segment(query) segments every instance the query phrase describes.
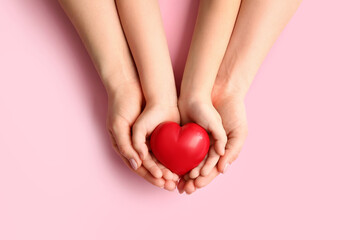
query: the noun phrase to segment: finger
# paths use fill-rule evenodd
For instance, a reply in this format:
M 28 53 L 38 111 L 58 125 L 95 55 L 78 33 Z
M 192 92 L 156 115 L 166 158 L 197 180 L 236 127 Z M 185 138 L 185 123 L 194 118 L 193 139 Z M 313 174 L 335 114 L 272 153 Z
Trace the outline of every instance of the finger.
M 190 178 L 194 179 L 198 177 L 200 175 L 200 171 L 201 169 L 204 165 L 208 156 L 208 154 L 201 163 L 196 167 L 190 171 L 189 176 Z
M 147 131 L 144 125 L 140 122 L 136 122 L 133 126 L 132 137 L 132 141 L 134 148 L 138 153 L 141 159 L 141 160 L 145 160 L 148 154 L 148 148 L 146 142 Z
M 157 164 L 156 159 L 154 159 L 149 153 L 144 161 L 143 159 L 143 166 L 156 178 L 161 178 L 163 175 L 163 173 L 160 168 Z
M 239 129 L 229 134 L 229 141 L 227 142 L 226 149 L 224 156 L 221 156 L 217 167 L 220 173 L 225 173 L 228 168 L 232 162 L 234 162 L 237 158 L 241 151 L 247 136 L 247 128 L 241 129 L 239 127 Z
M 163 178 L 167 180 L 173 180 L 173 176 L 174 177 L 172 172 L 168 169 L 167 168 L 163 168 L 162 170 L 161 168 L 162 172 Z
M 174 176 L 174 174 L 172 172 L 159 162 L 157 162 L 158 167 L 161 169 L 162 173 L 164 179 L 169 180 L 173 180 Z
M 136 172 L 139 176 L 141 176 L 146 180 L 152 184 L 159 187 L 164 188 L 165 182 L 166 181 L 162 178 L 156 178 L 146 169 L 142 166 L 138 168 Z
M 227 136 L 223 126 L 221 122 L 214 121 L 209 124 L 209 130 L 212 135 L 213 139 L 214 137 L 215 144 L 214 142 L 216 152 L 221 156 L 225 154 L 225 148 L 227 140 Z
M 168 180 L 166 181 L 165 182 L 164 189 L 169 190 L 167 191 L 172 191 L 176 189 L 176 183 L 174 181 Z
M 109 130 L 110 136 L 111 134 L 111 139 L 113 146 L 116 145 L 117 151 L 120 155 L 127 159 L 130 163 L 132 168 L 135 170 L 139 167 L 141 166 L 142 162 L 139 156 L 135 150 L 132 146 L 131 141 L 131 129 L 128 123 L 124 121 L 118 121 L 116 125 L 112 130 Z
M 219 175 L 217 168 L 213 168 L 211 172 L 207 176 L 203 177 L 204 176 L 199 176 L 198 178 L 194 180 L 195 182 L 195 187 L 198 188 L 202 188 L 209 184 L 215 177 Z
M 221 156 L 217 154 L 214 147 L 211 147 L 211 148 L 208 155 L 209 155 L 204 165 L 201 169 L 200 174 L 201 172 L 201 176 L 207 176 L 216 165 L 218 162 L 220 157 Z
M 180 178 L 179 175 L 178 175 L 174 173 L 173 174 L 173 179 L 172 180 L 176 182 L 178 182 Z
M 183 178 L 181 178 L 177 186 L 177 188 L 180 194 L 182 194 L 184 191 L 184 187 L 186 182 L 185 181 Z
M 156 178 L 146 169 L 142 166 L 140 166 L 135 172 L 131 166 L 132 165 L 128 162 L 124 156 L 121 156 L 121 157 L 124 161 L 127 166 L 137 174 L 141 177 L 142 177 L 150 183 L 158 187 L 164 188 L 165 180 L 161 178 Z
M 184 180 L 186 181 L 190 180 L 189 174 L 185 174 L 183 177 Z
M 185 183 L 184 190 L 188 195 L 193 193 L 194 191 L 195 193 L 196 188 L 194 182 L 194 180 L 190 179 L 192 180 L 190 180 Z

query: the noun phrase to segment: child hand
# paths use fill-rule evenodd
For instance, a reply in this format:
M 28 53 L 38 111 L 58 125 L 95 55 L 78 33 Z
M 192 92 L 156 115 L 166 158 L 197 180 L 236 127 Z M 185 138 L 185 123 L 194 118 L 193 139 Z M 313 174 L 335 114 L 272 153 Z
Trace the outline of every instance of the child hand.
M 153 160 L 155 159 L 149 152 L 148 143 L 147 138 L 160 123 L 167 121 L 171 121 L 179 123 L 180 119 L 179 112 L 177 106 L 173 105 L 168 105 L 165 103 L 153 103 L 147 105 L 141 114 L 136 121 L 132 128 L 133 134 L 132 138 L 134 149 L 136 150 L 143 162 L 144 167 L 156 178 L 160 178 L 164 175 L 169 176 L 167 177 L 178 176 L 170 171 L 164 167 L 156 161 Z M 163 170 L 160 170 L 162 166 Z
M 177 186 L 180 193 L 186 192 L 188 194 L 193 193 L 196 189 L 201 188 L 207 185 L 221 173 L 224 173 L 231 163 L 236 160 L 241 150 L 247 136 L 248 129 L 245 105 L 243 98 L 239 93 L 240 91 L 233 86 L 231 87 L 225 87 L 224 84 L 219 84 L 215 83 L 212 94 L 212 101 L 215 107 L 222 119 L 223 126 L 226 131 L 228 140 L 226 146 L 225 154 L 221 156 L 216 168 L 212 168 L 207 176 L 200 176 L 195 179 L 191 176 L 192 172 L 183 176 Z M 200 167 L 204 162 L 204 161 L 198 166 Z M 192 170 L 195 171 L 196 168 Z
M 200 175 L 205 176 L 210 173 L 211 169 L 215 167 L 221 155 L 225 154 L 225 147 L 227 140 L 226 133 L 222 125 L 222 121 L 220 116 L 212 104 L 211 101 L 207 101 L 202 99 L 180 98 L 179 101 L 179 107 L 181 118 L 182 124 L 185 124 L 189 122 L 194 122 L 200 125 L 206 130 L 211 133 L 211 144 L 209 152 L 202 163 L 197 167 L 190 171 L 190 177 L 195 178 Z
M 175 174 L 173 174 L 159 163 L 159 167 L 163 174 L 163 178 L 155 178 L 142 164 L 142 162 L 132 145 L 131 136 L 131 127 L 134 123 L 140 114 L 144 100 L 141 89 L 140 84 L 138 80 L 134 80 L 115 87 L 107 87 L 108 97 L 107 129 L 110 135 L 114 150 L 119 154 L 129 168 L 149 182 L 154 185 L 169 190 L 174 190 L 176 186 L 179 177 Z M 148 161 L 155 162 L 157 161 L 150 156 Z

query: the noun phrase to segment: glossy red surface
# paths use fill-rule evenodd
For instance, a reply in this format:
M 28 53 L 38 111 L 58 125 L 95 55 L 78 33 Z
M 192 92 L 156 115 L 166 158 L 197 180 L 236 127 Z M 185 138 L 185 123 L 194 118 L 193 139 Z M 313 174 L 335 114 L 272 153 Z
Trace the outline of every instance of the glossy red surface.
M 165 166 L 178 175 L 183 175 L 198 165 L 204 158 L 208 152 L 210 143 L 208 135 L 204 128 L 194 123 L 189 123 L 181 127 L 176 122 L 164 122 L 157 127 L 152 133 L 150 141 L 151 149 L 156 158 Z

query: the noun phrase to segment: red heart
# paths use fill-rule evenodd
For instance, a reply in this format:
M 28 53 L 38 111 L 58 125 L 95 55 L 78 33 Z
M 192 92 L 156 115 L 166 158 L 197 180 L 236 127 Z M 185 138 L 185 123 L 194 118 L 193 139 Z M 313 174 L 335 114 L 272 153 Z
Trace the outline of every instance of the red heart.
M 208 135 L 204 128 L 194 123 L 189 123 L 181 127 L 176 122 L 164 122 L 156 127 L 151 136 L 150 143 L 151 149 L 156 158 L 165 166 L 173 172 L 179 175 L 183 175 L 198 165 L 204 158 L 208 152 L 210 143 Z

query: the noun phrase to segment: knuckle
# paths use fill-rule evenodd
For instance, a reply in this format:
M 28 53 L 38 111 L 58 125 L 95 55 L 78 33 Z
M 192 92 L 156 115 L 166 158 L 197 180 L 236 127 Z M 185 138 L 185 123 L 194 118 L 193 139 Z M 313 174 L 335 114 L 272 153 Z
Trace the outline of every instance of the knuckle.
M 121 125 L 122 125 L 122 121 L 121 119 L 117 119 L 111 118 L 113 119 L 107 120 L 106 126 L 107 125 L 108 130 L 112 132 L 117 132 L 118 128 L 119 130 Z
M 114 132 L 114 126 L 112 122 L 108 121 L 106 123 L 106 127 L 109 133 L 110 131 L 110 133 Z
M 124 156 L 126 157 L 128 152 L 128 148 L 127 145 L 123 144 L 119 144 L 118 147 L 119 153 Z
M 140 142 L 136 139 L 134 139 L 133 142 L 133 146 L 135 150 L 139 152 L 141 150 L 141 146 Z
M 138 122 L 134 124 L 132 128 L 132 129 L 135 135 L 136 134 L 137 134 L 141 132 L 142 128 L 142 127 L 141 123 Z
M 133 147 L 139 154 L 144 155 L 145 153 L 145 151 L 143 145 L 141 141 L 137 141 L 135 142 L 134 140 L 133 145 Z
M 226 143 L 228 139 L 227 135 L 224 133 L 224 135 L 222 136 L 224 143 Z

